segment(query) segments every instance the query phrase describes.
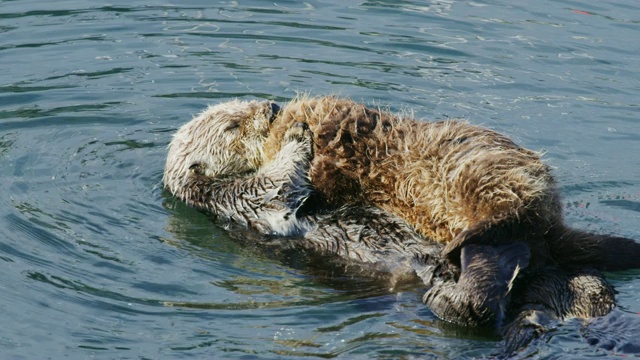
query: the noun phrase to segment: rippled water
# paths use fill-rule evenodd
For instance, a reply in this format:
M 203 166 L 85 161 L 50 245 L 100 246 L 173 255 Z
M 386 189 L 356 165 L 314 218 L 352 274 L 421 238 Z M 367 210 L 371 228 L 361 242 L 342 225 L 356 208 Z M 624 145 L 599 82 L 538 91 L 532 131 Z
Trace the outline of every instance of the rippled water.
M 200 214 L 176 202 L 161 191 L 161 178 L 167 144 L 173 131 L 207 104 L 236 97 L 287 100 L 298 91 L 339 94 L 432 119 L 463 117 L 507 133 L 529 148 L 546 150 L 562 186 L 569 224 L 640 239 L 640 41 L 640 5 L 631 0 L 590 2 L 566 1 L 277 1 L 131 1 L 109 4 L 93 1 L 4 1 L 0 2 L 0 199 L 3 203 L 0 221 L 0 352 L 5 359 L 76 358 L 463 358 L 492 356 L 499 345 L 496 339 L 443 325 L 419 302 L 422 289 L 411 287 L 395 294 L 367 279 L 328 276 L 298 260 L 283 261 L 237 244 Z M 618 291 L 619 310 L 591 325 L 567 321 L 520 355 L 556 358 L 639 355 L 640 272 L 610 275 Z

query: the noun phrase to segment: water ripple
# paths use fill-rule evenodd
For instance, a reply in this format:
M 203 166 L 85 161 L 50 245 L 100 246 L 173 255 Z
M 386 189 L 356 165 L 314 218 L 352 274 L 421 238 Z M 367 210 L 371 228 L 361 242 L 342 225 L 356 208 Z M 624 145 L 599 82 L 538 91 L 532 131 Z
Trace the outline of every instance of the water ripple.
M 380 282 L 328 268 L 325 262 L 300 253 L 283 257 L 248 245 L 257 238 L 239 231 L 228 232 L 164 193 L 161 180 L 168 142 L 173 131 L 208 104 L 235 98 L 268 99 L 284 103 L 299 92 L 336 93 L 427 119 L 458 117 L 505 132 L 527 147 L 543 151 L 558 177 L 569 223 L 586 229 L 640 238 L 638 229 L 640 174 L 638 125 L 640 80 L 637 35 L 639 5 L 631 2 L 479 2 L 388 0 L 345 2 L 213 2 L 196 0 L 175 4 L 152 0 L 106 5 L 97 1 L 2 1 L 0 61 L 0 93 L 0 199 L 5 200 L 0 223 L 0 264 L 4 265 L 0 288 L 0 318 L 5 330 L 0 340 L 5 358 L 210 358 L 214 355 L 233 357 L 293 358 L 478 358 L 494 356 L 499 345 L 494 337 L 442 324 L 420 303 L 421 285 L 412 283 L 391 294 Z M 588 325 L 569 321 L 520 355 L 536 357 L 580 357 L 636 354 L 634 341 L 625 334 L 636 327 L 630 316 L 639 310 L 637 272 L 612 275 L 623 314 Z

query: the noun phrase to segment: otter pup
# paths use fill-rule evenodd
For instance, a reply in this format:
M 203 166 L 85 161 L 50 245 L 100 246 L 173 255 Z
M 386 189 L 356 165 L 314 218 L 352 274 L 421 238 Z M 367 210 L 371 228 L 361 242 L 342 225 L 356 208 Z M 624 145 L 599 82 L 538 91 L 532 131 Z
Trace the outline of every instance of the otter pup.
M 460 252 L 465 243 L 498 244 L 521 240 L 531 248 L 531 267 L 542 266 L 555 258 L 565 266 L 587 264 L 607 271 L 640 267 L 640 254 L 637 243 L 630 239 L 590 234 L 567 228 L 563 222 L 562 209 L 555 181 L 548 167 L 535 152 L 518 146 L 506 136 L 485 128 L 455 120 L 427 122 L 394 115 L 387 111 L 371 109 L 350 99 L 327 96 L 314 98 L 300 97 L 292 100 L 275 119 L 262 148 L 265 162 L 269 161 L 280 148 L 282 133 L 296 122 L 306 122 L 314 134 L 314 157 L 309 175 L 315 190 L 330 204 L 365 204 L 379 207 L 404 219 L 425 237 L 446 244 L 445 253 L 453 263 L 460 265 Z
M 279 151 L 274 154 L 272 162 L 260 162 L 260 137 L 267 132 L 278 111 L 278 106 L 268 102 L 246 102 L 234 101 L 209 108 L 179 130 L 170 143 L 164 177 L 165 187 L 183 201 L 220 219 L 237 223 L 271 235 L 298 236 L 292 241 L 282 242 L 288 246 L 299 246 L 337 255 L 361 264 L 373 265 L 374 270 L 401 274 L 416 273 L 431 290 L 432 310 L 445 319 L 451 314 L 452 321 L 470 325 L 481 324 L 486 316 L 486 308 L 499 309 L 506 323 L 511 323 L 505 334 L 513 339 L 510 344 L 523 344 L 522 339 L 530 339 L 542 324 L 532 315 L 549 314 L 538 318 L 564 318 L 570 316 L 594 316 L 606 314 L 613 305 L 613 293 L 601 275 L 583 274 L 582 270 L 562 272 L 547 267 L 521 275 L 522 281 L 516 280 L 522 260 L 528 260 L 528 248 L 517 242 L 493 246 L 468 244 L 462 250 L 467 261 L 462 273 L 439 255 L 443 244 L 419 236 L 402 220 L 378 208 L 352 205 L 328 211 L 308 206 L 311 189 L 306 176 L 312 155 L 311 135 L 307 127 L 299 123 L 287 129 Z M 526 284 L 530 281 L 545 277 L 558 279 L 559 286 L 548 289 L 549 302 L 538 304 L 538 298 L 546 296 L 543 285 L 531 295 Z M 466 286 L 477 287 L 477 284 L 486 284 L 493 290 L 476 293 L 467 290 Z M 604 300 L 598 303 L 589 303 L 591 293 L 600 295 Z M 512 292 L 514 300 L 506 301 Z

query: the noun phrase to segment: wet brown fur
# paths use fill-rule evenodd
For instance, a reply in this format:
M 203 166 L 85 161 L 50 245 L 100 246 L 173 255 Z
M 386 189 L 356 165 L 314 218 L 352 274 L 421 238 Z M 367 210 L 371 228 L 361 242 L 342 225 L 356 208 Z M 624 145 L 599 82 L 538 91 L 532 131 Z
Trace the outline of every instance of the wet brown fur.
M 329 204 L 360 203 L 375 205 L 407 220 L 421 235 L 437 241 L 451 244 L 451 250 L 470 239 L 485 237 L 507 237 L 543 245 L 542 239 L 548 229 L 561 225 L 561 209 L 553 177 L 537 153 L 518 146 L 505 136 L 494 131 L 460 121 L 425 122 L 396 116 L 387 111 L 367 108 L 353 100 L 328 97 L 295 99 L 285 107 L 272 126 L 263 150 L 268 160 L 279 148 L 282 133 L 295 122 L 307 122 L 315 136 L 315 155 L 310 173 L 311 182 Z

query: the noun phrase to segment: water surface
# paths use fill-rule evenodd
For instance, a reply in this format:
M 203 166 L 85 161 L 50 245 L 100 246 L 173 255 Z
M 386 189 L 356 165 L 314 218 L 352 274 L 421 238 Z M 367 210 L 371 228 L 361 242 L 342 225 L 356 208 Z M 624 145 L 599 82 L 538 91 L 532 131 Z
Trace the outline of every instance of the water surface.
M 368 279 L 327 276 L 299 262 L 279 260 L 235 242 L 201 215 L 163 194 L 161 180 L 166 148 L 173 131 L 208 104 L 235 98 L 287 100 L 300 91 L 316 94 L 336 93 L 427 119 L 463 117 L 506 133 L 528 148 L 544 151 L 560 182 L 568 223 L 582 228 L 640 239 L 640 72 L 640 6 L 631 0 L 590 3 L 571 1 L 275 1 L 123 1 L 0 1 L 0 192 L 0 270 L 0 350 L 6 359 L 70 358 L 141 359 L 164 358 L 465 358 L 492 356 L 500 345 L 496 339 L 442 324 L 420 303 L 422 288 L 412 286 L 395 293 Z M 619 308 L 611 315 L 588 325 L 574 320 L 564 323 L 520 355 L 556 358 L 639 356 L 640 272 L 609 274 L 618 292 Z

